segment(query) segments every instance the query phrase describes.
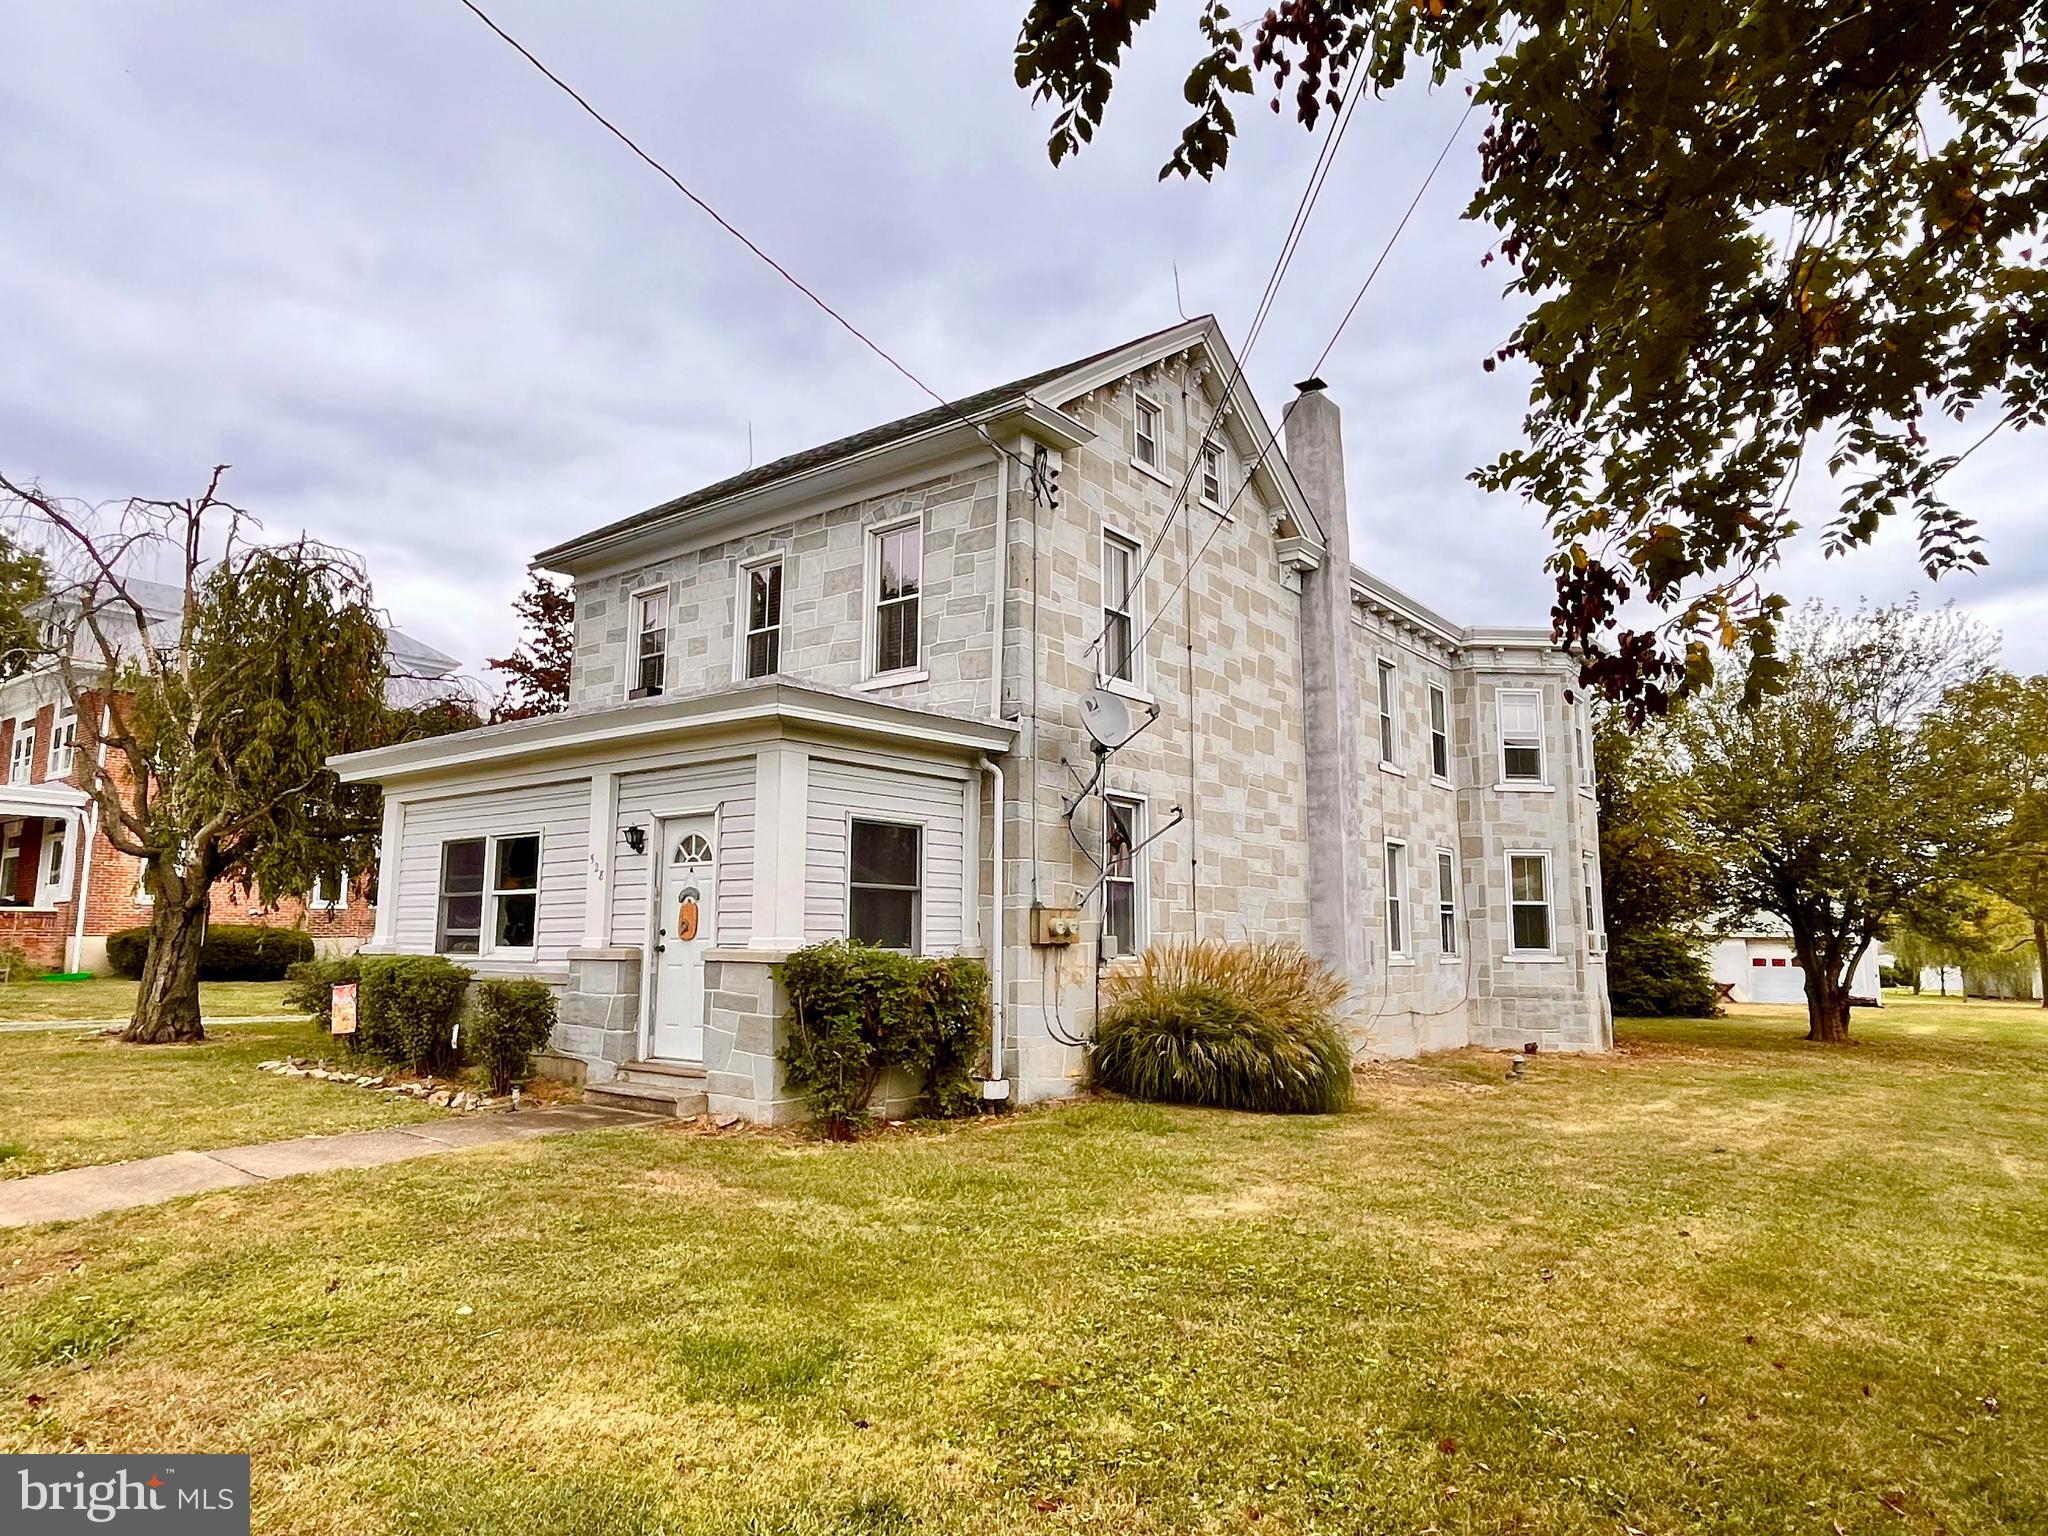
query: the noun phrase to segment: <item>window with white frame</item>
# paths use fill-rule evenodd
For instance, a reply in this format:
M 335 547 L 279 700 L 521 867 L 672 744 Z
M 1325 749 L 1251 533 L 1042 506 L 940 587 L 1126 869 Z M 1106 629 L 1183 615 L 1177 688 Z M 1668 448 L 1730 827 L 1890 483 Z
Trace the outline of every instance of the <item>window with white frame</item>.
M 780 670 L 780 647 L 782 612 L 783 564 L 779 558 L 746 566 L 741 571 L 741 606 L 744 617 L 743 643 L 743 676 L 750 679 L 772 676 Z
M 915 953 L 920 943 L 922 880 L 922 827 L 856 818 L 850 821 L 848 929 L 850 939 L 888 949 Z
M 8 820 L 0 831 L 0 905 L 18 905 L 18 893 L 23 825 L 21 820 Z
M 9 752 L 9 782 L 13 784 L 25 784 L 30 783 L 36 739 L 35 725 L 32 717 L 24 717 L 16 721 Z
M 1512 952 L 1522 954 L 1549 954 L 1553 952 L 1553 930 L 1548 853 L 1526 852 L 1508 855 L 1508 870 Z
M 920 609 L 922 553 L 922 523 L 912 522 L 870 533 L 871 589 L 874 595 L 871 648 L 873 674 L 877 675 L 914 670 L 920 662 Z
M 664 691 L 669 602 L 669 592 L 665 588 L 636 594 L 634 600 L 634 637 L 633 682 L 628 697 L 639 698 L 659 695 Z
M 1102 538 L 1101 567 L 1102 597 L 1102 627 L 1099 675 L 1105 681 L 1113 679 L 1137 685 L 1140 671 L 1135 647 L 1138 621 L 1135 585 L 1141 557 L 1137 543 L 1106 530 Z
M 1134 415 L 1134 459 L 1139 463 L 1155 470 L 1160 468 L 1160 432 L 1163 415 L 1160 404 L 1139 393 L 1135 396 Z
M 1587 718 L 1584 707 L 1576 707 L 1573 711 L 1573 718 L 1577 780 L 1580 789 L 1591 792 L 1594 784 L 1594 764 Z
M 1500 738 L 1502 779 L 1506 784 L 1544 783 L 1544 762 L 1542 720 L 1542 692 L 1537 689 L 1499 689 L 1496 694 L 1496 708 Z
M 52 904 L 64 898 L 68 872 L 69 824 L 63 821 L 53 820 L 45 824 L 42 859 L 41 899 Z
M 1458 952 L 1457 885 L 1455 855 L 1450 849 L 1438 849 L 1436 855 L 1437 908 L 1439 921 L 1440 954 L 1447 957 L 1455 956 Z
M 1386 890 L 1386 931 L 1390 958 L 1403 959 L 1407 953 L 1406 891 L 1407 849 L 1403 842 L 1388 839 L 1384 846 Z
M 1590 853 L 1582 856 L 1582 877 L 1585 920 L 1587 927 L 1587 945 L 1589 952 L 1597 955 L 1604 951 L 1604 926 L 1600 914 L 1598 888 L 1594 875 L 1594 862 Z
M 75 711 L 68 707 L 61 710 L 55 717 L 45 775 L 46 780 L 56 781 L 68 778 L 73 768 L 75 757 L 77 722 Z
M 345 904 L 348 890 L 348 873 L 344 869 L 334 876 L 322 875 L 316 878 L 312 894 L 312 905 L 318 908 L 332 910 Z
M 1428 690 L 1429 703 L 1431 772 L 1436 779 L 1449 781 L 1449 752 L 1447 696 L 1442 686 L 1432 683 Z
M 541 839 L 537 833 L 448 840 L 443 845 L 436 949 L 446 954 L 528 954 L 535 948 Z
M 1143 802 L 1131 797 L 1105 796 L 1104 835 L 1103 936 L 1105 954 L 1112 958 L 1137 952 L 1144 944 L 1144 903 L 1142 863 L 1136 851 L 1145 838 Z
M 1377 661 L 1379 720 L 1380 760 L 1383 765 L 1392 766 L 1396 763 L 1395 750 L 1396 669 L 1393 661 L 1383 657 Z
M 1201 449 L 1200 475 L 1201 479 L 1200 494 L 1204 505 L 1219 512 L 1224 510 L 1223 491 L 1225 464 L 1223 447 L 1215 440 L 1205 440 Z

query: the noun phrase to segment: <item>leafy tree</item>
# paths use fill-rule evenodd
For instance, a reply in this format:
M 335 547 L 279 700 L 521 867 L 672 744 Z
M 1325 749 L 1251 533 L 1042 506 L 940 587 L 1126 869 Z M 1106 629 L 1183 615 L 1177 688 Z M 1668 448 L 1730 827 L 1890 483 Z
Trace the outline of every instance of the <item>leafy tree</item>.
M 39 626 L 26 610 L 44 594 L 46 584 L 43 557 L 36 551 L 0 533 L 0 680 L 18 675 L 35 659 Z
M 1732 907 L 1775 914 L 1787 924 L 1805 977 L 1811 1041 L 1839 1042 L 1849 1038 L 1849 980 L 1871 944 L 1895 925 L 1937 926 L 1954 907 L 1967 872 L 1993 829 L 1995 805 L 1980 754 L 1972 742 L 1939 726 L 1944 696 L 1985 673 L 1993 640 L 1979 627 L 1947 608 L 1929 615 L 1908 604 L 1842 615 L 1810 604 L 1789 621 L 1783 688 L 1759 701 L 1746 701 L 1740 679 L 1722 678 L 1688 704 L 1676 724 L 1688 768 L 1688 812 L 1701 845 L 1715 861 Z
M 521 642 L 510 657 L 489 659 L 486 667 L 509 676 L 505 692 L 492 714 L 493 722 L 512 721 L 561 712 L 567 709 L 574 644 L 574 603 L 572 590 L 545 572 L 531 571 L 527 587 L 515 601 L 514 610 L 522 624 Z
M 1667 723 L 1631 729 L 1618 709 L 1596 709 L 1593 739 L 1598 800 L 1602 907 L 1608 939 L 1607 975 L 1610 999 L 1617 1014 L 1709 1016 L 1716 1011 L 1716 996 L 1704 955 L 1703 923 L 1717 908 L 1716 866 L 1696 838 L 1687 811 L 1688 792 Z
M 1965 886 L 1957 890 L 1945 912 L 1923 916 L 1917 924 L 1899 926 L 1891 940 L 1894 956 L 1913 970 L 1915 991 L 1920 991 L 1919 970 L 1936 969 L 1940 994 L 1949 995 L 1948 973 L 1957 973 L 1960 991 L 1966 996 L 1974 982 L 1980 992 L 2000 988 L 2010 995 L 2030 995 L 2035 971 L 2032 925 L 2027 915 L 1992 891 Z
M 2048 675 L 2023 679 L 2002 670 L 1957 691 L 1944 712 L 1942 728 L 1978 745 L 1988 755 L 2001 813 L 1997 834 L 1975 870 L 1979 882 L 2024 914 L 2042 982 L 2043 1006 L 2048 1008 Z
M 1501 231 L 1495 249 L 1527 311 L 1486 367 L 1516 357 L 1534 369 L 1523 444 L 1475 473 L 1480 484 L 1534 501 L 1551 524 L 1558 634 L 1580 653 L 1584 677 L 1639 715 L 1708 680 L 1715 645 L 1746 649 L 1751 695 L 1778 676 L 1774 629 L 1785 605 L 1758 582 L 1796 527 L 1790 499 L 1809 445 L 1824 444 L 1836 487 L 1822 539 L 1831 555 L 1868 543 L 1888 516 L 1910 516 L 1929 576 L 1984 562 L 1968 518 L 1944 499 L 1944 478 L 1968 453 L 1937 448 L 1925 429 L 1937 414 L 1995 430 L 2048 421 L 2048 276 L 2035 258 L 2048 216 L 2048 8 L 2038 0 L 1818 0 L 1771 6 L 1704 0 L 1282 0 L 1245 36 L 1220 0 L 1203 0 L 1200 51 L 1184 87 L 1194 114 L 1160 174 L 1211 176 L 1225 165 L 1237 126 L 1231 104 L 1266 80 L 1310 128 L 1359 84 L 1386 91 L 1415 71 L 1437 83 L 1488 59 L 1473 99 L 1487 112 L 1479 185 L 1465 213 Z M 1016 82 L 1057 106 L 1048 146 L 1055 164 L 1095 135 L 1124 57 L 1157 0 L 1031 0 L 1015 51 Z M 1624 616 L 1630 598 L 1650 600 L 1663 614 L 1649 629 Z
M 329 755 L 376 745 L 387 730 L 385 640 L 361 563 L 353 555 L 304 539 L 274 546 L 249 542 L 250 519 L 219 495 L 222 466 L 201 495 L 183 500 L 134 499 L 107 513 L 0 477 L 0 493 L 43 534 L 52 559 L 50 652 L 82 725 L 105 750 L 78 753 L 103 833 L 117 850 L 141 861 L 141 881 L 152 900 L 150 941 L 134 1015 L 123 1038 L 145 1042 L 202 1039 L 196 971 L 212 886 L 223 879 L 251 886 L 269 901 L 375 859 L 381 808 L 375 786 L 343 785 L 325 764 Z M 135 571 L 168 563 L 176 570 L 179 611 L 167 619 L 148 602 Z

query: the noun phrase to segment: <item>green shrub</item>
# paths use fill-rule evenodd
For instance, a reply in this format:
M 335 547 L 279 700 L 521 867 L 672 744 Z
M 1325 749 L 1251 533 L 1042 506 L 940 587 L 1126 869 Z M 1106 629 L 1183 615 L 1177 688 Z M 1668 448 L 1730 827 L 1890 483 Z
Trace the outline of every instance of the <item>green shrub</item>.
M 48 973 L 52 967 L 44 963 L 34 960 L 21 948 L 12 945 L 0 946 L 0 981 L 21 981 L 35 979 Z
M 990 986 L 987 969 L 972 959 L 912 957 L 848 941 L 831 941 L 794 952 L 775 969 L 791 1000 L 788 1027 L 779 1055 L 789 1085 L 809 1099 L 814 1118 L 834 1137 L 850 1136 L 870 1121 L 868 1105 L 885 1072 L 898 1068 L 921 1078 L 924 1109 L 942 1115 L 966 1113 L 978 1101 L 971 1070 L 988 1022 Z
M 315 952 L 312 937 L 302 929 L 209 923 L 200 951 L 198 978 L 203 981 L 272 981 L 285 979 L 291 965 L 312 961 Z M 108 964 L 116 974 L 133 979 L 140 977 L 146 960 L 150 930 L 145 926 L 114 931 L 106 937 Z
M 1913 988 L 1917 981 L 1917 975 L 1910 967 L 1899 963 L 1883 963 L 1880 967 L 1880 987 L 1885 988 Z
M 1680 929 L 1650 928 L 1629 931 L 1612 937 L 1605 966 L 1612 1012 L 1619 1017 L 1716 1017 L 1721 1010 L 1701 941 Z
M 1295 946 L 1274 941 L 1238 944 L 1214 940 L 1156 945 L 1146 951 L 1135 969 L 1106 976 L 1089 1061 L 1098 1085 L 1141 1099 L 1275 1112 L 1331 1112 L 1349 1105 L 1352 1089 L 1350 1052 L 1337 1026 L 1336 1011 L 1348 991 L 1342 979 Z
M 367 956 L 359 960 L 358 1020 L 362 1048 L 425 1075 L 451 1076 L 462 1060 L 454 1033 L 472 971 L 438 956 Z
M 465 1047 L 470 1058 L 485 1069 L 492 1094 L 508 1093 L 515 1083 L 523 1083 L 532 1077 L 532 1055 L 547 1044 L 556 1022 L 557 1006 L 554 990 L 542 982 L 530 979 L 492 979 L 479 984 L 465 1032 Z

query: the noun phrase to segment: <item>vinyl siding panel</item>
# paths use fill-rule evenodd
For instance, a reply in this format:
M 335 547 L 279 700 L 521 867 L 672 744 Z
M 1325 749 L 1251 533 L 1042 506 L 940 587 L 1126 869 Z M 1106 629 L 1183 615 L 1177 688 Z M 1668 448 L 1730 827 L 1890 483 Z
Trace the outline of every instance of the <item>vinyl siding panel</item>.
M 805 936 L 810 942 L 845 937 L 847 930 L 847 836 L 849 819 L 854 815 L 923 825 L 923 950 L 928 953 L 952 953 L 963 943 L 966 881 L 964 842 L 967 782 L 957 779 L 815 757 L 811 761 L 806 853 Z
M 453 839 L 539 832 L 541 839 L 541 862 L 534 962 L 494 960 L 490 955 L 460 958 L 483 974 L 566 966 L 568 952 L 581 938 L 588 850 L 589 779 L 578 780 L 410 802 L 405 813 L 394 940 L 401 953 L 432 954 L 436 943 L 442 844 Z
M 755 758 L 749 756 L 620 776 L 619 785 L 619 825 L 639 824 L 650 828 L 649 853 L 636 855 L 620 840 L 615 848 L 610 933 L 614 945 L 644 945 L 646 937 L 649 856 L 654 850 L 653 825 L 657 815 L 666 811 L 718 809 L 716 936 L 720 946 L 745 946 L 752 931 L 754 855 Z

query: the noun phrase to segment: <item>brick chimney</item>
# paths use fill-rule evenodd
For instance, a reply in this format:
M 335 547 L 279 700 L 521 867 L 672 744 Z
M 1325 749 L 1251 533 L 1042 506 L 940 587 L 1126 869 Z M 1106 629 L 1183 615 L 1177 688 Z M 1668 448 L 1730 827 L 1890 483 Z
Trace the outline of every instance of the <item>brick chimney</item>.
M 1300 629 L 1306 772 L 1304 812 L 1308 847 L 1311 951 L 1352 985 L 1356 999 L 1367 979 L 1367 931 L 1358 755 L 1356 679 L 1351 614 L 1351 562 L 1340 412 L 1318 378 L 1303 382 L 1284 419 L 1285 454 L 1320 527 L 1325 550 L 1320 567 L 1303 575 Z

